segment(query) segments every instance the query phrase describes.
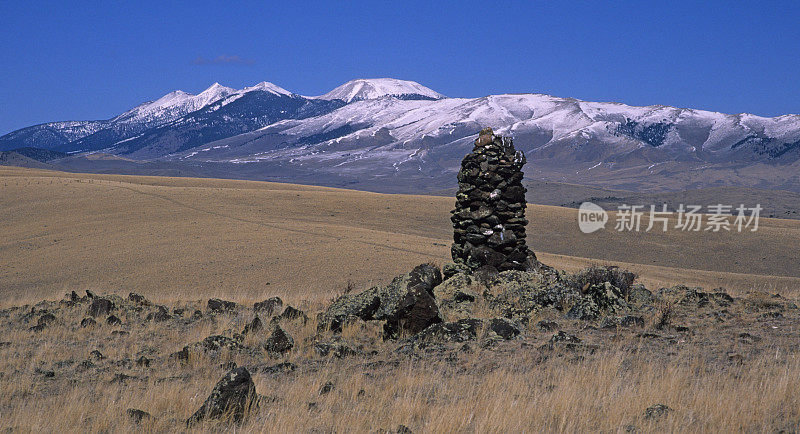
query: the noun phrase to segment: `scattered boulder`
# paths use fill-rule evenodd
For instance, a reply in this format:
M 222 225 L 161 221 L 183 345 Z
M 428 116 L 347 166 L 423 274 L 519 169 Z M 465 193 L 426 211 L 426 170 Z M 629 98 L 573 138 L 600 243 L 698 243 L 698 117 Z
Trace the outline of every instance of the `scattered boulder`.
M 208 300 L 207 307 L 210 312 L 217 313 L 230 312 L 236 309 L 236 304 L 233 302 L 214 298 Z
M 265 342 L 264 347 L 269 353 L 282 354 L 291 350 L 294 345 L 294 341 L 291 336 L 287 333 L 279 326 L 276 325 L 272 333 Z
M 245 326 L 241 334 L 246 335 L 252 332 L 257 332 L 263 329 L 263 324 L 259 317 L 255 316 L 253 320 L 247 324 Z
M 45 313 L 38 318 L 37 324 L 29 328 L 30 331 L 36 332 L 40 332 L 44 330 L 48 326 L 56 320 L 56 317 L 51 313 Z
M 148 321 L 153 320 L 151 321 L 162 322 L 167 321 L 172 318 L 168 311 L 166 307 L 161 305 L 156 305 L 156 311 L 148 314 L 146 318 Z
M 263 313 L 267 315 L 271 315 L 277 312 L 284 304 L 281 298 L 276 296 L 254 304 L 254 311 L 259 313 Z
M 97 323 L 95 319 L 90 317 L 86 317 L 81 320 L 80 326 L 83 328 L 90 327 L 96 325 Z
M 97 297 L 93 295 L 89 296 L 92 300 L 92 302 L 88 310 L 88 315 L 95 317 L 108 315 L 108 314 L 116 309 L 115 304 L 110 300 L 106 298 Z M 87 290 L 87 295 L 92 293 Z
M 132 408 L 128 408 L 126 411 L 127 416 L 129 417 L 134 424 L 140 424 L 147 421 L 152 420 L 152 416 L 147 412 L 138 409 Z
M 106 320 L 107 324 L 112 325 L 118 325 L 122 324 L 122 323 L 121 319 L 114 315 L 110 315 Z
M 138 305 L 143 306 L 150 306 L 151 304 L 144 296 L 136 293 L 131 292 L 128 296 L 128 300 Z
M 396 339 L 403 333 L 410 335 L 417 334 L 433 324 L 442 322 L 436 302 L 433 295 L 433 288 L 441 282 L 441 273 L 437 267 L 427 264 L 415 268 L 409 275 L 406 294 L 399 300 L 395 309 L 387 316 L 384 326 L 384 339 Z
M 232 421 L 236 423 L 242 422 L 257 404 L 257 396 L 255 386 L 248 370 L 242 366 L 230 371 L 217 383 L 204 403 L 186 422 L 189 426 L 207 419 Z
M 301 310 L 293 307 L 289 305 L 287 305 L 283 312 L 279 315 L 272 318 L 271 323 L 276 324 L 284 320 L 295 320 L 300 319 L 304 325 L 308 320 L 308 316 Z
M 99 350 L 96 349 L 92 351 L 91 350 L 90 357 L 93 359 L 98 361 L 103 360 L 106 358 Z
M 136 366 L 141 367 L 150 367 L 152 360 L 144 356 L 140 356 L 135 362 Z

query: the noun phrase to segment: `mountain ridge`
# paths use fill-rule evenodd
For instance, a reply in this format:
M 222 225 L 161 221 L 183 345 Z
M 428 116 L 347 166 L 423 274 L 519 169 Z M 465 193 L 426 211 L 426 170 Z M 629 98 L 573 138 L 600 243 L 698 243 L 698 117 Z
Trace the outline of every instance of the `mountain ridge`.
M 21 129 L 0 137 L 0 150 L 31 146 L 71 153 L 104 152 L 141 160 L 155 160 L 176 163 L 229 165 L 230 175 L 262 173 L 265 178 L 281 172 L 289 180 L 315 172 L 320 179 L 345 177 L 372 182 L 390 179 L 401 184 L 431 182 L 441 187 L 452 176 L 479 129 L 491 125 L 498 134 L 512 136 L 529 157 L 528 176 L 538 179 L 631 188 L 656 188 L 658 177 L 674 188 L 723 185 L 726 181 L 754 187 L 785 186 L 799 181 L 795 170 L 800 160 L 800 115 L 789 114 L 768 118 L 745 113 L 733 114 L 661 105 L 633 106 L 615 102 L 593 102 L 541 94 L 503 94 L 472 98 L 449 98 L 415 82 L 384 78 L 351 80 L 320 96 L 305 97 L 268 82 L 236 90 L 216 83 L 196 95 L 177 90 L 105 121 L 48 123 Z M 705 179 L 697 173 L 714 173 Z

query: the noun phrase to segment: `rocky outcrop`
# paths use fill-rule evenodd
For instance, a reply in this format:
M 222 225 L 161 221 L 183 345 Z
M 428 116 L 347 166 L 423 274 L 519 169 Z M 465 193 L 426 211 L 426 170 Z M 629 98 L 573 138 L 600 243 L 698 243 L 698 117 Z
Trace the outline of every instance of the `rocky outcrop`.
M 454 228 L 454 241 L 451 250 L 453 260 L 473 270 L 489 265 L 499 271 L 512 270 L 527 270 L 535 268 L 538 264 L 535 255 L 526 246 L 526 226 L 528 221 L 525 217 L 526 202 L 525 195 L 526 190 L 522 185 L 523 174 L 522 169 L 526 161 L 524 153 L 515 150 L 511 139 L 494 135 L 490 127 L 480 132 L 472 152 L 464 158 L 457 176 L 459 188 L 456 198 L 456 205 L 451 218 Z
M 318 323 L 320 330 L 328 329 L 339 333 L 346 322 L 357 318 L 365 321 L 376 320 L 387 320 L 392 316 L 394 325 L 389 327 L 391 332 L 402 320 L 405 328 L 407 316 L 412 314 L 421 318 L 423 306 L 428 306 L 429 321 L 433 321 L 438 314 L 438 307 L 434 316 L 431 312 L 435 304 L 433 293 L 433 288 L 440 284 L 442 280 L 441 272 L 436 266 L 429 264 L 423 264 L 416 267 L 409 273 L 395 277 L 391 283 L 384 287 L 374 287 L 358 294 L 346 294 L 340 297 L 331 304 L 326 311 L 319 316 Z M 433 307 L 428 303 L 433 301 Z

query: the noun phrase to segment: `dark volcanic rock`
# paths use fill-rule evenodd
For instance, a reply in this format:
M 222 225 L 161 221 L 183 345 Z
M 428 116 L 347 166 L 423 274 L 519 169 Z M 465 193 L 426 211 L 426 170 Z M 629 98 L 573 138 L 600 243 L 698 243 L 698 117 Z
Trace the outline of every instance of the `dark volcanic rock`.
M 291 350 L 294 346 L 294 342 L 290 335 L 283 330 L 280 326 L 276 326 L 272 333 L 266 341 L 264 346 L 267 351 L 271 353 L 282 354 Z
M 436 340 L 451 342 L 463 342 L 476 339 L 479 330 L 483 323 L 481 319 L 475 319 L 469 318 L 447 323 L 437 323 L 427 328 L 417 335 L 409 339 L 413 341 Z
M 490 321 L 487 331 L 493 333 L 506 340 L 513 339 L 521 333 L 521 329 L 513 322 L 505 318 L 495 318 Z
M 131 292 L 128 296 L 128 300 L 132 302 L 141 306 L 150 306 L 151 304 L 144 296 L 136 293 Z
M 405 333 L 409 335 L 417 334 L 433 324 L 442 322 L 436 302 L 433 295 L 433 288 L 441 282 L 441 274 L 438 268 L 427 264 L 416 267 L 409 275 L 408 290 L 399 301 L 395 309 L 387 317 L 384 326 L 384 339 L 396 339 L 400 334 Z
M 114 315 L 110 315 L 106 320 L 107 324 L 112 325 L 118 325 L 122 324 L 122 323 L 121 319 Z
M 390 284 L 384 287 L 374 287 L 358 294 L 347 294 L 340 297 L 331 304 L 326 311 L 319 316 L 318 327 L 322 330 L 330 329 L 335 332 L 340 332 L 343 326 L 347 321 L 357 318 L 365 321 L 376 320 L 386 320 L 397 311 L 400 302 L 413 288 L 422 289 L 432 295 L 434 288 L 442 282 L 441 273 L 438 268 L 430 264 L 423 264 L 416 267 L 409 273 L 394 278 Z
M 92 297 L 92 302 L 88 310 L 88 314 L 93 317 L 103 316 L 107 315 L 111 312 L 116 309 L 115 305 L 111 300 L 94 296 Z
M 281 298 L 277 297 L 272 297 L 261 302 L 254 303 L 254 311 L 257 312 L 263 313 L 267 315 L 271 315 L 277 312 L 284 304 Z
M 169 314 L 167 308 L 161 305 L 158 305 L 155 312 L 149 313 L 146 318 L 148 320 L 152 320 L 158 322 L 168 321 L 172 318 Z
M 97 324 L 96 320 L 90 317 L 87 317 L 81 320 L 80 326 L 84 328 L 93 326 Z
M 331 381 L 327 381 L 326 383 L 322 385 L 318 393 L 320 396 L 325 395 L 331 392 L 335 387 L 334 383 Z
M 236 308 L 236 304 L 234 302 L 217 299 L 210 299 L 208 302 L 207 307 L 210 312 L 219 313 L 232 311 Z
M 256 405 L 257 396 L 255 386 L 248 370 L 242 366 L 230 371 L 217 383 L 204 403 L 187 421 L 187 426 L 208 419 L 212 419 L 236 422 L 242 422 Z
M 130 418 L 133 423 L 138 424 L 152 419 L 152 417 L 149 413 L 142 410 L 132 408 L 128 408 L 126 411 L 127 416 Z
M 244 329 L 242 331 L 242 336 L 250 333 L 259 331 L 263 329 L 263 324 L 259 317 L 255 316 L 253 320 L 249 323 L 245 325 Z
M 283 320 L 293 320 L 300 319 L 305 324 L 308 320 L 308 316 L 301 310 L 293 307 L 289 305 L 287 305 L 283 312 L 279 315 L 272 318 L 271 323 L 278 323 Z

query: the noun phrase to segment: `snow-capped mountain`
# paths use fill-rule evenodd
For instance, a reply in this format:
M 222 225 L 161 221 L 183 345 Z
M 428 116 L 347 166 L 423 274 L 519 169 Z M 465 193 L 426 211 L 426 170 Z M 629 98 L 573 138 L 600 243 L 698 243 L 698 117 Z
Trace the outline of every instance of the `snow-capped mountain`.
M 141 105 L 107 121 L 44 124 L 17 131 L 0 138 L 0 150 L 18 143 L 70 152 L 101 151 L 136 159 L 161 160 L 164 164 L 200 166 L 213 164 L 215 176 L 273 179 L 326 183 L 325 178 L 390 183 L 432 183 L 444 186 L 455 183 L 453 175 L 481 127 L 492 126 L 498 134 L 513 136 L 517 147 L 528 154 L 527 175 L 535 178 L 637 189 L 674 188 L 709 185 L 743 185 L 797 189 L 800 164 L 800 115 L 767 118 L 746 114 L 729 114 L 664 106 L 635 107 L 617 103 L 599 103 L 539 94 L 510 94 L 471 98 L 448 98 L 417 83 L 391 79 L 357 79 L 344 84 L 321 96 L 304 97 L 267 82 L 237 90 L 215 84 L 196 96 L 178 91 Z
M 360 79 L 352 80 L 340 86 L 325 94 L 311 98 L 330 100 L 341 100 L 347 103 L 354 101 L 376 99 L 387 96 L 402 99 L 428 99 L 433 100 L 445 98 L 445 96 L 415 82 L 389 78 L 380 78 L 378 79 Z

